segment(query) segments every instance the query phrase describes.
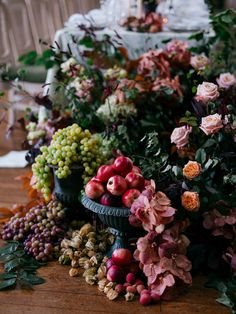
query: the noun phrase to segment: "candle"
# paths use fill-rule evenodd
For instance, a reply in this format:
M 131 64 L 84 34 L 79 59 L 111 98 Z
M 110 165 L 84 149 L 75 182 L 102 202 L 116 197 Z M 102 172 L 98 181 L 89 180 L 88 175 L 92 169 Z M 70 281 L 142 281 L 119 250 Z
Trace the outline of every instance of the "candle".
M 137 0 L 137 17 L 139 20 L 142 16 L 142 0 Z

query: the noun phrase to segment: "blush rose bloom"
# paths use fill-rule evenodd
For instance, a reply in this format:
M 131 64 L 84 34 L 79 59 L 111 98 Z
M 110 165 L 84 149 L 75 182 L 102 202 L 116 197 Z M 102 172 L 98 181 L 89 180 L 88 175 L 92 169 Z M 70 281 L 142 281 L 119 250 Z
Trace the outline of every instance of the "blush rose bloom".
M 182 195 L 181 198 L 181 202 L 183 207 L 188 211 L 193 212 L 197 212 L 200 206 L 200 203 L 199 194 L 196 192 L 185 191 Z
M 213 83 L 207 82 L 203 82 L 202 84 L 198 85 L 197 89 L 196 98 L 197 101 L 201 101 L 206 104 L 211 101 L 212 101 L 216 100 L 219 96 L 218 86 Z
M 184 166 L 183 170 L 183 174 L 187 179 L 191 180 L 197 177 L 198 177 L 201 172 L 202 169 L 200 164 L 198 162 L 194 161 L 190 161 Z
M 221 74 L 220 74 L 219 78 L 216 79 L 217 83 L 218 84 L 220 88 L 227 89 L 231 88 L 230 87 L 235 85 L 236 83 L 236 79 L 234 75 L 230 73 L 223 73 Z
M 221 117 L 222 116 L 217 113 L 216 114 L 207 116 L 202 118 L 200 128 L 206 135 L 209 135 L 218 132 L 222 127 L 223 129 L 223 125 Z
M 207 65 L 209 65 L 210 62 L 208 58 L 204 55 L 194 55 L 196 56 L 191 56 L 190 63 L 192 67 L 196 70 L 204 70 Z
M 188 126 L 181 126 L 183 127 L 175 128 L 173 131 L 171 135 L 171 143 L 175 143 L 178 149 L 184 147 L 187 143 L 188 145 L 189 135 L 192 131 L 192 127 Z

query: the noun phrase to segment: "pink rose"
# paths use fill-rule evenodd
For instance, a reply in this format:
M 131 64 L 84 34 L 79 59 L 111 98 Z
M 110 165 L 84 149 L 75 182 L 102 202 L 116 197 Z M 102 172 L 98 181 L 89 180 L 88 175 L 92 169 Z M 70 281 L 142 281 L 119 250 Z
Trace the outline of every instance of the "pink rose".
M 220 88 L 228 89 L 232 86 L 236 84 L 236 80 L 235 76 L 230 73 L 223 73 L 221 74 L 220 74 L 219 78 L 216 79 L 217 83 L 218 84 Z
M 171 143 L 175 143 L 178 149 L 183 147 L 187 144 L 188 144 L 189 135 L 192 131 L 192 127 L 188 126 L 181 126 L 183 127 L 175 128 L 173 131 L 171 135 Z
M 223 125 L 221 117 L 222 116 L 217 113 L 216 114 L 207 116 L 202 118 L 201 123 L 200 129 L 207 135 L 209 135 L 215 133 L 220 129 L 224 126 Z
M 198 85 L 197 89 L 196 98 L 197 101 L 201 101 L 206 104 L 211 101 L 213 101 L 219 97 L 219 95 L 218 86 L 212 83 L 208 82 L 203 82 L 202 84 Z
M 208 58 L 204 55 L 195 55 L 197 56 L 192 56 L 190 60 L 190 63 L 192 67 L 196 70 L 204 70 L 207 65 L 209 65 L 210 62 Z

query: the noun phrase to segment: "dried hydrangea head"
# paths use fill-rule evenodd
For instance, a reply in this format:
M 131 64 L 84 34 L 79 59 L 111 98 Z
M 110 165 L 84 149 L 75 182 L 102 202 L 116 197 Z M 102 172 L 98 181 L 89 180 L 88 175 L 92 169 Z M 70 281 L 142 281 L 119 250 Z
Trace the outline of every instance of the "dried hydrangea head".
M 183 174 L 187 179 L 191 180 L 199 176 L 202 170 L 201 166 L 202 165 L 195 161 L 190 161 L 184 166 L 183 170 Z
M 182 195 L 181 199 L 182 205 L 187 211 L 194 212 L 198 211 L 200 207 L 200 203 L 199 194 L 196 192 L 185 191 Z

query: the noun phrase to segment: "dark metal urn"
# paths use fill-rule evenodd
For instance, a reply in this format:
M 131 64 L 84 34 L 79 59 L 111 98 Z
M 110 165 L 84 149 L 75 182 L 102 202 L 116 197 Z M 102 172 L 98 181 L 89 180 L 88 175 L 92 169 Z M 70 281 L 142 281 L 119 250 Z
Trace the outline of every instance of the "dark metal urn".
M 49 166 L 53 169 L 54 181 L 54 193 L 57 199 L 67 206 L 76 206 L 81 205 L 79 201 L 78 196 L 81 192 L 83 188 L 83 181 L 82 177 L 83 173 L 83 168 L 80 166 L 73 165 L 71 168 L 72 173 L 66 178 L 60 179 L 56 176 L 55 172 L 58 168 L 55 166 Z
M 104 206 L 104 205 L 97 203 L 84 195 L 81 200 L 84 207 L 93 212 L 97 214 L 102 223 L 108 226 L 112 234 L 116 235 L 116 239 L 114 243 L 107 253 L 106 256 L 111 256 L 113 251 L 117 248 L 127 248 L 129 245 L 129 240 L 136 231 L 136 229 L 131 226 L 129 222 L 128 218 L 130 214 L 130 208 L 114 207 Z

